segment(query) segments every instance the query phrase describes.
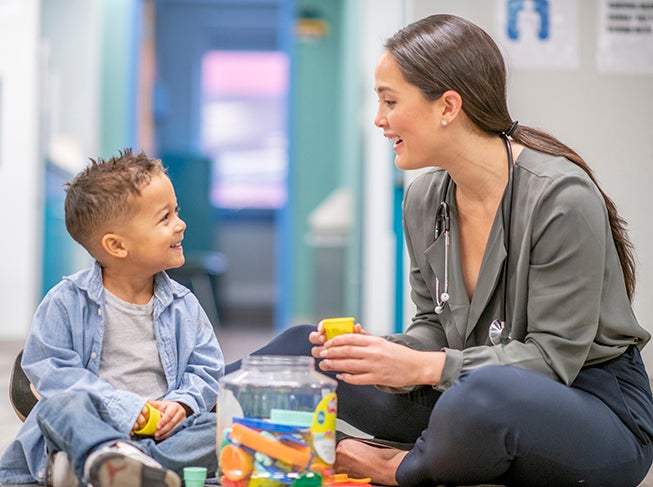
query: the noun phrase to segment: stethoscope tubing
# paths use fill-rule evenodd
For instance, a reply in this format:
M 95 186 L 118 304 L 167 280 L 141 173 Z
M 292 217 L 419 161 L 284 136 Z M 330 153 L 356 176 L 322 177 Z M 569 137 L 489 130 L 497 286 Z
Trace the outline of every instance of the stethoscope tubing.
M 503 131 L 500 135 L 505 142 L 508 159 L 508 181 L 502 197 L 501 205 L 504 230 L 504 244 L 507 255 L 502 267 L 503 292 L 500 318 L 492 322 L 489 328 L 489 334 L 491 342 L 496 345 L 500 343 L 504 344 L 510 341 L 510 328 L 505 326 L 507 305 L 507 281 L 508 263 L 510 252 L 510 240 L 512 209 L 513 189 L 514 184 L 513 177 L 513 169 L 514 163 L 512 149 L 508 136 Z M 436 305 L 434 309 L 435 313 L 439 315 L 443 312 L 450 298 L 449 289 L 449 257 L 450 235 L 450 213 L 447 201 L 452 183 L 451 176 L 447 174 L 445 195 L 437 210 L 434 235 L 436 241 L 441 235 L 445 238 L 444 255 L 444 275 L 443 290 L 440 289 L 441 285 L 439 278 L 435 277 L 435 293 Z
M 448 205 L 445 201 L 441 201 L 436 220 L 440 218 L 440 226 L 436 223 L 435 230 L 435 239 L 439 238 L 440 228 L 441 225 L 445 240 L 444 253 L 445 264 L 444 269 L 444 289 L 442 293 L 440 293 L 440 280 L 436 275 L 436 303 L 435 312 L 438 314 L 442 313 L 446 304 L 449 299 L 448 287 L 449 283 L 448 275 L 448 271 L 450 236 L 450 217 Z

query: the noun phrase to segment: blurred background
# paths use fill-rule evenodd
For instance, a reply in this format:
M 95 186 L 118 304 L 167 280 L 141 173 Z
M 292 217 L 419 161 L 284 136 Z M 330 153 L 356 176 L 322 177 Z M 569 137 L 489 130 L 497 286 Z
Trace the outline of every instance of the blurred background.
M 410 318 L 400 207 L 405 185 L 414 175 L 395 170 L 390 146 L 373 123 L 377 100 L 373 88 L 373 71 L 385 38 L 410 21 L 434 13 L 456 13 L 478 23 L 499 41 L 510 67 L 509 104 L 514 120 L 552 132 L 584 156 L 629 223 L 639 262 L 639 284 L 634 309 L 643 325 L 653 331 L 653 235 L 651 231 L 653 139 L 653 37 L 644 28 L 625 56 L 605 57 L 606 42 L 615 42 L 604 22 L 611 17 L 603 1 L 429 0 L 0 0 L 0 219 L 5 236 L 0 241 L 0 341 L 23 342 L 38 300 L 62 277 L 91 263 L 87 254 L 67 236 L 63 220 L 64 184 L 93 157 L 111 157 L 128 146 L 160 158 L 169 169 L 188 228 L 184 245 L 188 263 L 172 275 L 194 289 L 209 315 L 219 336 L 235 329 L 263 339 L 293 324 L 316 321 L 327 316 L 352 315 L 374 334 L 403 330 Z M 653 21 L 645 12 L 640 25 L 649 26 Z M 645 351 L 645 360 L 653 363 L 653 352 Z

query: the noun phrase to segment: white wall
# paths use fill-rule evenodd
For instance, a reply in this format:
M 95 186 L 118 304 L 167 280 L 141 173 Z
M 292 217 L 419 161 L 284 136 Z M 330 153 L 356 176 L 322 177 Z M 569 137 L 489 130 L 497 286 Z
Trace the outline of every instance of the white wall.
M 98 150 L 100 69 L 101 50 L 100 35 L 100 0 L 0 0 L 0 156 L 0 218 L 4 231 L 0 243 L 0 339 L 21 340 L 26 336 L 32 316 L 41 294 L 45 154 L 73 174 L 84 165 L 87 155 L 96 155 Z M 80 261 L 86 255 L 80 249 Z
M 395 240 L 392 225 L 392 214 L 393 160 L 390 143 L 382 136 L 382 131 L 373 124 L 378 102 L 374 90 L 374 71 L 378 58 L 382 52 L 384 40 L 402 26 L 407 15 L 405 2 L 393 0 L 364 0 L 361 7 L 360 46 L 363 65 L 361 71 L 361 90 L 362 94 L 361 123 L 363 134 L 363 178 L 365 182 L 363 203 L 364 211 L 362 236 L 363 240 L 363 289 L 360 321 L 369 332 L 376 334 L 385 334 L 394 330 Z
M 103 57 L 102 46 L 102 2 L 111 2 L 115 0 L 41 0 L 41 40 L 45 53 L 42 70 L 38 75 L 43 91 L 40 101 L 44 116 L 40 132 L 44 147 L 44 158 L 63 169 L 71 178 L 87 165 L 88 158 L 100 155 L 100 142 L 102 81 L 101 74 Z M 81 246 L 75 244 L 67 250 L 72 251 L 70 272 L 90 265 L 91 257 Z M 47 258 L 52 258 L 52 254 L 45 253 Z
M 56 151 L 57 162 L 65 165 L 74 174 L 84 166 L 88 157 L 98 155 L 100 123 L 101 78 L 102 52 L 101 46 L 102 36 L 102 0 L 42 0 L 42 23 L 41 34 L 47 50 L 47 73 L 40 73 L 40 77 L 47 86 L 48 92 L 42 101 L 48 116 L 48 125 L 42 128 L 48 151 Z M 65 154 L 61 154 L 62 146 L 66 148 Z
M 3 229 L 0 241 L 0 339 L 24 339 L 36 303 L 40 277 L 40 238 L 42 226 L 41 167 L 39 162 L 38 111 L 38 66 L 40 57 L 38 36 L 39 26 L 39 0 L 2 0 L 0 4 L 0 116 L 0 220 Z
M 642 326 L 653 332 L 653 244 L 653 227 L 650 214 L 653 207 L 653 192 L 650 185 L 653 177 L 653 75 L 608 75 L 597 72 L 596 63 L 598 8 L 596 0 L 579 0 L 579 28 L 580 67 L 572 70 L 536 70 L 510 69 L 509 94 L 509 108 L 512 116 L 524 124 L 545 129 L 575 149 L 594 170 L 603 188 L 615 202 L 622 216 L 627 219 L 639 262 L 638 283 L 634 308 Z M 435 13 L 451 13 L 465 17 L 481 26 L 492 35 L 496 36 L 494 20 L 496 2 L 487 0 L 412 0 L 413 20 Z M 653 370 L 653 343 L 644 349 L 643 356 L 649 368 Z

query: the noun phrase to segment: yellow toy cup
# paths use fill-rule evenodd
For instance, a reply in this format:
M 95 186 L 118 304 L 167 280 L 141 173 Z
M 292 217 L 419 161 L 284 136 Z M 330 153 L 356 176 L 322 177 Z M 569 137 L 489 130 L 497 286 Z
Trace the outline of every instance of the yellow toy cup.
M 134 431 L 135 434 L 142 435 L 153 436 L 156 431 L 158 423 L 161 417 L 160 411 L 154 407 L 149 403 L 144 404 L 148 410 L 147 422 L 143 427 L 139 429 Z
M 332 318 L 321 320 L 325 331 L 327 341 L 334 337 L 346 333 L 353 333 L 354 327 L 355 317 L 340 317 L 338 318 Z

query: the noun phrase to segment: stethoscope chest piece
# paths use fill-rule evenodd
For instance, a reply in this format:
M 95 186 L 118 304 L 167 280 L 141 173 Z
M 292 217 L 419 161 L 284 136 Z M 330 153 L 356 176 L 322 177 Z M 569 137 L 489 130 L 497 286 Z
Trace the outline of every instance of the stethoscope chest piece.
M 504 345 L 508 343 L 512 340 L 508 330 L 505 325 L 505 322 L 498 319 L 496 319 L 489 325 L 489 339 L 492 345 L 498 345 L 502 344 Z

